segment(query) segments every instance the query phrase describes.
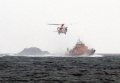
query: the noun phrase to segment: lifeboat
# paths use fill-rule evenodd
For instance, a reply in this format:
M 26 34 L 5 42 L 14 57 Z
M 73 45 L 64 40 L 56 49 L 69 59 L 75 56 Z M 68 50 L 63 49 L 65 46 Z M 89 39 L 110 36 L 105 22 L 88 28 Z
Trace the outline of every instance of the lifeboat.
M 79 39 L 73 48 L 74 49 L 70 49 L 70 51 L 68 47 L 67 50 L 66 55 L 74 56 L 85 55 L 91 55 L 95 53 L 95 49 L 91 48 L 88 48 L 84 43 L 79 40 L 81 39 Z

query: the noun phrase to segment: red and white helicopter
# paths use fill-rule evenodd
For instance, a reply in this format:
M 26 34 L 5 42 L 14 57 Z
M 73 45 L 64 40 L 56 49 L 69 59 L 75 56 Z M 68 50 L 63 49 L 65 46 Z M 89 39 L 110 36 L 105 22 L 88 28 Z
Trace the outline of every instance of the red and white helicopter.
M 67 27 L 63 26 L 66 24 L 47 24 L 50 25 L 62 25 L 56 29 L 58 30 L 53 32 L 58 32 L 58 34 L 64 33 L 65 35 L 67 32 Z

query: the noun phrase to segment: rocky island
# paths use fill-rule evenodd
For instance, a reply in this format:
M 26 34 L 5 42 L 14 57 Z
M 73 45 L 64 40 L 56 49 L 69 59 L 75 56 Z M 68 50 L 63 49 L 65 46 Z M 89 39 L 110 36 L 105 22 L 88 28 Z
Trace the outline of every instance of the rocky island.
M 32 47 L 28 48 L 25 48 L 20 52 L 16 55 L 40 55 L 51 54 L 47 51 L 43 51 L 40 49 L 36 47 Z

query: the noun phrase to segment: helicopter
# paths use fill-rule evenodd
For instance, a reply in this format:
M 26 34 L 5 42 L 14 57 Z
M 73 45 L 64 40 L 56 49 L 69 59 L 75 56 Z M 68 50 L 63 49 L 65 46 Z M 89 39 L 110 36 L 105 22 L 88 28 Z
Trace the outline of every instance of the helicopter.
M 65 35 L 67 32 L 67 27 L 63 26 L 66 24 L 47 24 L 50 25 L 59 25 L 61 26 L 56 29 L 58 30 L 53 32 L 58 32 L 58 34 L 64 33 Z

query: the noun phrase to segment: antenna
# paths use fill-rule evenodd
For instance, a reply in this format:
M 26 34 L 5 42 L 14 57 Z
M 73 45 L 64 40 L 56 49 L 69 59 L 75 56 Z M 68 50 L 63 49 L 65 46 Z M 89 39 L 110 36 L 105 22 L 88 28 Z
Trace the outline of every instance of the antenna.
M 78 40 L 80 43 L 80 37 L 78 35 Z
M 82 41 L 80 41 L 80 37 L 78 35 L 78 43 L 82 44 Z

